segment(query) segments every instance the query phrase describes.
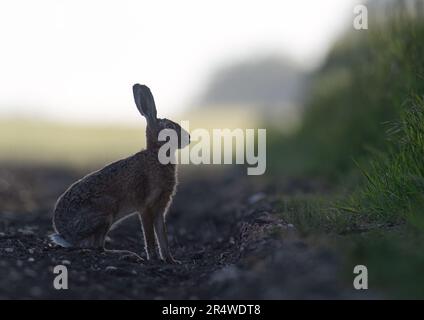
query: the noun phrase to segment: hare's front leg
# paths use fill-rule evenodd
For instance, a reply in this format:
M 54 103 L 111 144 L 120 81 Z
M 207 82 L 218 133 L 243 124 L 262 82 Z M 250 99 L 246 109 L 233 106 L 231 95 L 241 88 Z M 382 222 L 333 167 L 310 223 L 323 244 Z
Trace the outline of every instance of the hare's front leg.
M 160 211 L 156 213 L 156 215 L 154 221 L 155 232 L 157 237 L 160 253 L 161 257 L 165 262 L 175 264 L 180 263 L 179 261 L 175 260 L 172 256 L 170 252 L 167 234 L 167 230 L 165 222 L 165 213 L 164 211 Z
M 142 211 L 139 212 L 139 217 L 142 224 L 143 233 L 144 237 L 145 249 L 148 261 L 149 260 L 153 260 L 157 258 L 157 255 L 155 245 L 154 222 L 153 210 L 149 209 Z

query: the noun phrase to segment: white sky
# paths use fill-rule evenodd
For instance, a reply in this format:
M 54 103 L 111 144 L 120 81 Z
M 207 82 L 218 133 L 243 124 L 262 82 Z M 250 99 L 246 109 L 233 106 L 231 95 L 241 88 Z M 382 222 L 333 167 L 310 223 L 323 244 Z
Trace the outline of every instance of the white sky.
M 191 102 L 194 96 L 203 89 L 213 71 L 224 63 L 263 54 L 280 54 L 288 56 L 306 67 L 312 67 L 320 61 L 331 43 L 343 27 L 352 25 L 354 0 L 180 0 L 176 1 L 96 0 L 1 0 L 0 5 L 0 115 L 8 114 L 50 118 L 68 121 L 102 121 L 129 122 L 140 121 L 132 97 L 131 85 L 136 82 L 148 84 L 155 95 L 159 116 L 176 114 Z

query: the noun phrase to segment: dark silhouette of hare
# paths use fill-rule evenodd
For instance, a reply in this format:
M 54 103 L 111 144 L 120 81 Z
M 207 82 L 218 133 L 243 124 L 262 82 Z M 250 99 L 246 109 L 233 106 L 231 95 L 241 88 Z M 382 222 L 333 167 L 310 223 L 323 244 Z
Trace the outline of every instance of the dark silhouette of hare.
M 137 212 L 140 218 L 144 235 L 145 247 L 148 259 L 156 258 L 155 237 L 159 246 L 160 258 L 169 263 L 175 263 L 169 248 L 165 220 L 166 213 L 176 189 L 177 181 L 175 164 L 162 164 L 159 160 L 159 150 L 166 141 L 160 141 L 158 136 L 162 129 L 174 130 L 178 137 L 178 148 L 182 148 L 189 144 L 189 134 L 177 124 L 170 120 L 157 118 L 157 113 L 153 95 L 147 86 L 135 84 L 133 90 L 136 105 L 139 111 L 147 120 L 146 134 L 147 138 L 147 149 L 108 165 L 102 169 L 89 174 L 71 185 L 59 198 L 54 209 L 53 226 L 57 233 L 52 235 L 51 239 L 57 244 L 64 247 L 97 248 L 104 248 L 105 237 L 114 223 L 131 214 Z

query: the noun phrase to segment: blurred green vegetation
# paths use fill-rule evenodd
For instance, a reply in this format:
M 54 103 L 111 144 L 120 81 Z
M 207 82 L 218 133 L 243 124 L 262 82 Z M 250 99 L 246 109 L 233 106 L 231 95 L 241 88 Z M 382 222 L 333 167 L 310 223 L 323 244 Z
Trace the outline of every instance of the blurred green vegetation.
M 282 200 L 282 211 L 305 235 L 324 234 L 330 237 L 347 257 L 346 272 L 348 279 L 352 279 L 353 265 L 362 264 L 368 266 L 371 288 L 380 289 L 386 296 L 398 298 L 424 298 L 424 254 L 422 250 L 424 223 L 424 27 L 423 12 L 417 12 L 413 15 L 403 10 L 395 10 L 377 22 L 370 17 L 370 29 L 366 31 L 351 31 L 344 35 L 334 47 L 322 68 L 315 74 L 311 94 L 303 113 L 303 121 L 297 133 L 286 137 L 276 134 L 269 134 L 268 156 L 270 173 L 327 177 L 336 183 L 342 191 L 335 195 L 318 196 L 307 198 Z
M 366 233 L 351 235 L 348 242 L 344 239 L 338 239 L 344 242 L 342 248 L 344 252 L 348 253 L 345 266 L 346 266 L 345 273 L 346 279 L 352 280 L 352 266 L 361 264 L 367 266 L 369 277 L 369 286 L 375 291 L 380 291 L 386 297 L 400 299 L 424 299 L 424 276 L 422 271 L 424 266 L 424 253 L 422 250 L 422 244 L 424 240 L 424 235 L 416 230 L 405 227 L 398 227 L 389 230 L 385 229 L 373 230 Z
M 361 163 L 366 162 L 373 153 L 387 151 L 386 123 L 399 119 L 405 107 L 404 101 L 412 95 L 422 93 L 424 89 L 424 64 L 422 58 L 424 54 L 424 22 L 417 18 L 413 18 L 402 13 L 392 14 L 392 18 L 379 24 L 372 23 L 370 29 L 365 31 L 350 31 L 336 43 L 322 68 L 316 73 L 311 94 L 303 112 L 303 122 L 297 133 L 289 137 L 270 135 L 269 144 L 269 155 L 271 170 L 285 170 L 294 174 L 300 173 L 343 178 L 356 168 L 353 159 Z

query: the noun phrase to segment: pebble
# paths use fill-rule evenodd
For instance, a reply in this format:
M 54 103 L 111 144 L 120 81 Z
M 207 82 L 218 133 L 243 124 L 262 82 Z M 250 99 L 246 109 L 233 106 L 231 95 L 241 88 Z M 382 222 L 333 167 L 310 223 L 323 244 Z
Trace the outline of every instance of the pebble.
M 105 269 L 106 272 L 112 272 L 118 270 L 118 268 L 114 266 L 107 266 Z
M 35 233 L 34 231 L 28 228 L 22 229 L 23 228 L 19 229 L 18 228 L 18 232 L 24 235 L 34 235 Z
M 71 261 L 67 260 L 62 260 L 61 263 L 63 265 L 70 265 L 71 263 Z
M 13 253 L 14 251 L 14 249 L 12 248 L 5 248 L 4 251 L 8 253 Z
M 32 257 L 30 257 L 29 259 L 28 257 L 28 262 L 33 262 L 36 260 Z
M 137 272 L 133 269 L 134 270 L 129 270 L 118 268 L 113 266 L 109 266 L 105 268 L 105 271 L 112 275 L 122 277 L 127 277 L 136 276 L 137 274 Z
M 260 192 L 258 193 L 257 193 L 253 195 L 248 198 L 248 202 L 249 204 L 253 204 L 262 200 L 266 197 L 265 193 L 261 192 Z

